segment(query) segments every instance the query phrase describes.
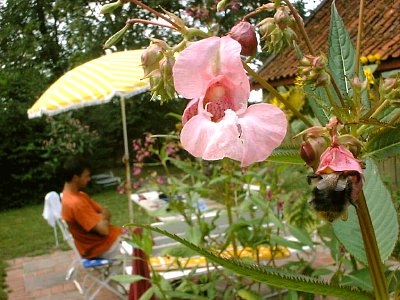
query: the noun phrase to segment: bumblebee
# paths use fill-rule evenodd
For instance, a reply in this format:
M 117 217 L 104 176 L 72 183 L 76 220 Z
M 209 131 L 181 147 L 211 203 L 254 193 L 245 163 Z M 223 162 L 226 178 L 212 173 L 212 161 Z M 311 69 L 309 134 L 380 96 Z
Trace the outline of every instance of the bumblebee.
M 353 189 L 353 185 L 361 180 L 360 174 L 354 170 L 350 172 L 334 172 L 327 174 L 308 174 L 308 183 L 314 186 L 312 193 L 313 197 L 309 203 L 312 208 L 324 219 L 330 222 L 332 222 L 340 217 L 344 220 L 347 220 L 347 207 L 351 204 L 356 207 Z

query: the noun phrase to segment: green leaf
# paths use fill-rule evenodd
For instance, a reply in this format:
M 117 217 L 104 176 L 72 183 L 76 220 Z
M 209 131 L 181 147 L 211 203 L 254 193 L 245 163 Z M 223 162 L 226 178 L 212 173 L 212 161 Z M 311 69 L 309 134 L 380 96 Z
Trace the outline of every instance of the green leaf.
M 180 245 L 176 245 L 178 246 L 169 247 L 165 248 L 161 251 L 161 255 L 164 256 L 180 257 L 185 258 L 189 258 L 194 256 L 198 254 L 192 250 L 187 248 L 187 247 Z
M 386 159 L 388 156 L 398 154 L 400 153 L 400 128 L 386 128 L 381 130 L 378 134 L 374 136 L 369 140 L 365 146 L 367 150 L 366 156 L 372 157 L 376 159 Z
M 185 299 L 202 300 L 208 300 L 209 298 L 198 295 L 191 294 L 183 292 L 177 291 L 169 291 L 168 294 L 168 296 L 172 297 L 172 299 Z
M 370 273 L 368 267 L 363 269 L 352 272 L 344 277 L 341 283 L 344 285 L 352 286 L 356 286 L 364 290 L 372 292 L 373 290 L 373 285 L 371 280 Z
M 303 251 L 303 244 L 299 243 L 300 242 L 288 240 L 280 236 L 273 234 L 271 234 L 270 237 L 270 242 L 273 242 L 279 245 L 294 249 L 301 251 Z
M 363 188 L 372 222 L 375 232 L 379 250 L 382 261 L 386 260 L 393 250 L 397 240 L 399 227 L 398 227 L 397 214 L 391 199 L 390 193 L 383 183 L 380 177 L 376 166 L 372 159 L 367 159 L 367 167 L 365 173 L 365 182 Z M 367 260 L 362 237 L 355 208 L 351 206 L 348 210 L 349 214 L 347 221 L 338 220 L 333 223 L 334 232 L 340 241 L 351 254 L 363 263 L 367 264 Z
M 302 228 L 289 225 L 288 227 L 291 234 L 303 244 L 308 246 L 312 248 L 313 246 L 314 248 L 314 244 L 306 230 Z
M 245 300 L 260 300 L 265 299 L 252 291 L 245 289 L 240 289 L 237 293 L 238 296 Z
M 254 280 L 268 284 L 275 287 L 295 290 L 322 295 L 330 295 L 347 299 L 371 299 L 372 295 L 352 288 L 334 285 L 312 277 L 286 272 L 275 268 L 264 266 L 259 266 L 252 264 L 246 264 L 240 261 L 240 260 L 224 258 L 217 255 L 204 248 L 199 247 L 171 233 L 149 225 L 137 224 L 129 224 L 132 226 L 143 227 L 167 236 L 186 246 L 212 261 L 212 262 L 240 275 L 248 277 Z
M 130 284 L 139 281 L 144 280 L 148 280 L 148 279 L 142 276 L 138 275 L 125 275 L 119 274 L 121 275 L 115 275 L 111 276 L 112 280 L 118 281 L 118 282 Z
M 284 207 L 284 215 L 285 221 L 289 224 L 294 226 L 298 228 L 302 228 L 310 233 L 315 229 L 318 223 L 318 219 L 314 211 L 310 209 L 310 206 L 308 202 L 308 198 L 309 194 L 307 194 L 297 198 L 293 197 L 289 197 L 285 202 Z
M 349 79 L 353 78 L 356 54 L 349 35 L 345 28 L 342 20 L 338 13 L 334 1 L 331 7 L 330 31 L 329 36 L 329 49 L 328 53 L 329 67 L 331 70 L 334 78 L 341 92 L 350 96 L 353 94 L 352 88 Z
M 304 164 L 304 162 L 300 156 L 300 145 L 281 145 L 281 146 L 275 149 L 272 153 L 267 159 L 269 161 L 282 163 L 297 164 Z
M 308 103 L 316 117 L 320 123 L 320 125 L 324 126 L 329 122 L 330 116 L 329 110 L 329 106 L 327 101 L 328 97 L 325 91 L 322 87 L 313 88 L 309 85 L 307 85 L 304 90 L 305 90 L 308 101 Z

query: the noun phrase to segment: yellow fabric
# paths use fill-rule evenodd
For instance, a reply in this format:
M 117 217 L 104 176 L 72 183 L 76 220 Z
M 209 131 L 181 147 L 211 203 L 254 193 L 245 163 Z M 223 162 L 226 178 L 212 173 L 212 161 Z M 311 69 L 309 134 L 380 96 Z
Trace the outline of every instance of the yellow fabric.
M 203 256 L 199 256 L 188 258 L 179 258 L 168 256 L 155 256 L 150 258 L 149 262 L 155 271 L 162 271 L 178 269 L 182 268 L 185 269 L 198 268 L 205 267 L 207 263 L 207 259 Z M 259 246 L 258 251 L 259 259 L 272 259 L 272 255 L 275 258 L 284 258 L 290 256 L 290 252 L 288 248 L 281 246 L 274 247 L 264 246 Z M 238 247 L 238 256 L 241 258 L 248 258 L 257 259 L 257 251 L 249 247 Z M 226 250 L 221 253 L 220 256 L 226 258 L 234 257 L 233 245 L 229 245 Z
M 129 51 L 115 52 L 90 61 L 71 70 L 61 77 L 47 89 L 28 111 L 28 117 L 33 118 L 45 115 L 53 115 L 70 110 L 85 106 L 100 104 L 110 101 L 115 96 L 131 96 L 143 92 L 149 88 L 149 83 L 147 79 L 142 79 L 144 75 L 141 65 L 141 56 L 144 50 L 142 49 Z

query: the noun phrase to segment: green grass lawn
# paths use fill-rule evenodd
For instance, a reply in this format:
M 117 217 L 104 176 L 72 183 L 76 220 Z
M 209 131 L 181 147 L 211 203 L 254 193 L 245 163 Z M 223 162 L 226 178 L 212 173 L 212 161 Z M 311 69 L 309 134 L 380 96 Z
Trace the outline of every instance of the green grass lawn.
M 55 241 L 53 229 L 42 217 L 43 205 L 36 205 L 3 212 L 0 212 L 0 260 L 7 260 L 18 257 L 41 255 L 55 250 Z M 90 196 L 95 200 L 109 209 L 112 215 L 112 223 L 120 226 L 129 223 L 128 201 L 126 195 L 121 195 L 113 189 L 110 189 Z M 144 214 L 138 211 L 137 205 L 133 205 L 134 209 L 134 220 L 137 222 L 149 222 L 149 218 Z M 59 240 L 62 241 L 61 235 L 59 232 Z M 64 243 L 63 249 L 68 249 Z
M 61 234 L 58 230 L 58 235 L 60 243 L 58 249 L 55 245 L 54 229 L 42 218 L 43 205 L 36 205 L 3 212 L 0 212 L 0 300 L 5 299 L 4 288 L 2 278 L 5 274 L 5 270 L 6 266 L 5 261 L 15 258 L 27 256 L 35 256 L 50 253 L 56 249 L 66 250 L 70 249 L 62 240 Z M 121 195 L 112 188 L 95 194 L 91 194 L 92 198 L 109 209 L 112 215 L 112 224 L 120 226 L 129 223 L 129 219 L 128 200 L 126 195 Z M 147 215 L 140 211 L 136 205 L 133 205 L 134 211 L 134 222 L 145 223 L 152 221 Z

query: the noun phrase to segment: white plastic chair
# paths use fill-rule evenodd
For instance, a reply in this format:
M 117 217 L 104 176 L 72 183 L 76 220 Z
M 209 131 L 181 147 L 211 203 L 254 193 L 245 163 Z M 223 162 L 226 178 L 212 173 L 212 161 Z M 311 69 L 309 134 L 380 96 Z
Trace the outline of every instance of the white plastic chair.
M 111 272 L 111 268 L 117 266 L 121 266 L 121 274 L 124 271 L 123 262 L 111 259 L 95 258 L 97 259 L 88 259 L 82 258 L 76 246 L 72 236 L 65 221 L 61 219 L 61 204 L 59 195 L 55 192 L 49 192 L 45 198 L 45 212 L 43 214 L 50 225 L 57 224 L 62 234 L 63 238 L 74 252 L 74 259 L 68 268 L 66 278 L 66 280 L 72 280 L 80 293 L 84 295 L 85 299 L 91 300 L 95 298 L 103 287 L 105 288 L 113 293 L 122 299 L 125 299 L 127 292 L 125 288 L 117 282 L 113 281 L 113 287 L 111 284 L 110 286 L 112 273 Z M 83 279 L 79 280 L 82 272 Z

